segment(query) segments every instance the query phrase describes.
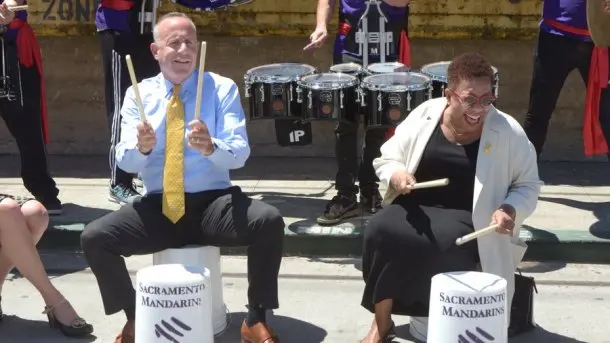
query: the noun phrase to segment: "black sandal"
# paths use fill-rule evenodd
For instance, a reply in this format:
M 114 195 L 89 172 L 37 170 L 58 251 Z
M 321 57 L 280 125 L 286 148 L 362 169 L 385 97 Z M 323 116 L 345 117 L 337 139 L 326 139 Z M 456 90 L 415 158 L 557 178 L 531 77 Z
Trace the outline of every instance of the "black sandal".
M 381 343 L 392 343 L 396 337 L 395 326 L 395 324 L 392 320 L 392 324 L 389 330 L 384 337 L 381 338 Z

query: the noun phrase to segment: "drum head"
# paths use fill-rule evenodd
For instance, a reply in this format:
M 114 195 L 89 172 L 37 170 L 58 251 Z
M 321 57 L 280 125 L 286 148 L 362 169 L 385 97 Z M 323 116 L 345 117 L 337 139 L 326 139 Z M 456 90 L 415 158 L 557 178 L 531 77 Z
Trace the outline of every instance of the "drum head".
M 343 73 L 352 75 L 360 73 L 362 71 L 362 67 L 360 64 L 354 63 L 343 63 L 341 64 L 337 64 L 330 67 L 330 71 L 332 72 L 339 73 Z
M 426 75 L 430 77 L 432 80 L 437 81 L 447 82 L 447 73 L 448 67 L 451 62 L 449 61 L 442 61 L 425 65 L 421 68 L 421 72 Z M 496 67 L 492 66 L 492 68 L 494 75 L 498 75 L 498 71 Z
M 298 85 L 304 88 L 310 89 L 331 90 L 340 89 L 352 86 L 358 85 L 358 78 L 354 76 L 348 74 L 338 73 L 318 73 L 320 74 L 315 74 L 304 77 L 297 81 Z
M 384 73 L 403 72 L 407 72 L 411 69 L 404 64 L 397 62 L 388 62 L 384 63 L 376 63 L 369 65 L 366 69 L 369 74 L 380 74 Z
M 273 64 L 265 65 L 253 68 L 247 71 L 244 77 L 246 82 L 279 83 L 295 81 L 303 76 L 311 74 L 315 72 L 315 67 L 309 65 L 296 63 L 279 63 L 277 64 Z
M 431 79 L 425 75 L 413 72 L 400 72 L 398 73 L 390 73 L 374 75 L 366 77 L 362 82 L 362 88 L 372 90 L 376 90 L 398 92 L 405 91 L 428 90 L 430 86 Z

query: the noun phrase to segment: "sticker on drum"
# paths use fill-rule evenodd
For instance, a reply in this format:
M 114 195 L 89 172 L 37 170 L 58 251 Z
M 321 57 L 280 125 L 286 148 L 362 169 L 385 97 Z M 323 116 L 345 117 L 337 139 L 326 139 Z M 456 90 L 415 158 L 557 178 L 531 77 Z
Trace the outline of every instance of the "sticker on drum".
M 302 111 L 301 118 L 306 119 L 341 120 L 354 121 L 358 114 L 357 99 L 359 95 L 357 87 L 359 82 L 356 76 L 340 73 L 334 73 L 330 72 L 317 74 L 306 76 L 297 81 L 297 102 L 307 104 L 301 107 Z
M 350 62 L 348 63 L 343 63 L 334 65 L 330 67 L 330 71 L 336 73 L 342 73 L 357 76 L 361 74 L 363 67 L 359 64 L 351 62 Z
M 449 61 L 442 61 L 424 65 L 421 69 L 421 73 L 431 78 L 433 82 L 433 98 L 444 97 L 444 90 L 447 86 L 448 82 L 448 67 L 451 62 Z M 495 97 L 497 98 L 499 93 L 499 73 L 497 67 L 491 66 L 494 74 L 493 87 L 493 92 Z
M 382 63 L 378 63 L 370 64 L 366 69 L 367 74 L 369 75 L 389 73 L 402 72 L 407 72 L 411 69 L 404 64 L 397 62 L 386 62 Z
M 431 79 L 424 74 L 412 72 L 398 72 L 374 75 L 365 77 L 361 84 L 361 97 L 363 105 L 366 109 L 365 117 L 365 121 L 367 128 L 385 127 L 394 127 L 407 117 L 411 111 L 431 97 Z
M 296 100 L 296 81 L 302 77 L 315 73 L 315 67 L 309 65 L 296 63 L 277 63 L 256 67 L 248 70 L 244 76 L 245 90 L 245 97 L 249 98 L 250 119 L 300 119 L 301 105 Z

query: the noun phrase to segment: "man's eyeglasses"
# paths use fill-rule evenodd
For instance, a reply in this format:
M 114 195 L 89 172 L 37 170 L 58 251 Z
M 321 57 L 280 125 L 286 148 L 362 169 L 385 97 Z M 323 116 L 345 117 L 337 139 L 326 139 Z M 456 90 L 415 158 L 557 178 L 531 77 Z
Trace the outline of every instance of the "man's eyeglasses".
M 452 90 L 450 90 L 456 97 L 460 99 L 461 103 L 468 107 L 472 107 L 478 104 L 483 107 L 487 107 L 493 104 L 496 98 L 491 94 L 484 95 L 480 97 L 477 97 L 473 95 L 469 95 L 463 96 Z

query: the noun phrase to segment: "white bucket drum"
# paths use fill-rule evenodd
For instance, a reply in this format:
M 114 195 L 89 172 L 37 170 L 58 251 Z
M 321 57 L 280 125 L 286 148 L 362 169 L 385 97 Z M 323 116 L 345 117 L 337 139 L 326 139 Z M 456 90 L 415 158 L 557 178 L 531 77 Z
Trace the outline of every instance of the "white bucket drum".
M 469 271 L 467 272 L 454 272 L 437 274 L 432 278 L 427 335 L 427 343 L 468 342 L 481 342 L 508 343 L 508 323 L 507 282 L 503 277 L 487 273 Z
M 210 286 L 208 291 L 212 297 L 211 304 L 213 329 L 214 335 L 218 335 L 224 332 L 228 324 L 227 313 L 227 309 L 223 297 L 223 290 L 221 269 L 220 250 L 218 247 L 210 246 L 185 246 L 185 247 L 174 249 L 168 249 L 158 252 L 153 255 L 153 264 L 158 265 L 175 264 L 192 265 L 209 270 Z
M 146 267 L 138 271 L 136 277 L 136 308 L 135 331 L 135 343 L 148 343 L 162 341 L 188 343 L 214 343 L 214 335 L 212 325 L 212 301 L 209 270 L 200 268 L 196 266 L 187 266 L 179 264 L 167 264 Z

